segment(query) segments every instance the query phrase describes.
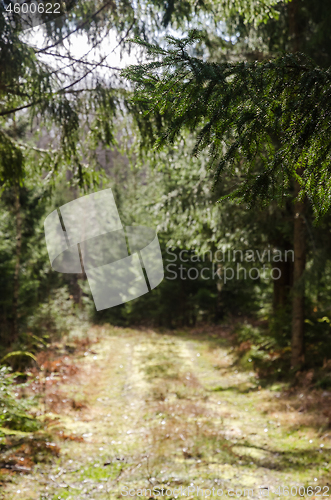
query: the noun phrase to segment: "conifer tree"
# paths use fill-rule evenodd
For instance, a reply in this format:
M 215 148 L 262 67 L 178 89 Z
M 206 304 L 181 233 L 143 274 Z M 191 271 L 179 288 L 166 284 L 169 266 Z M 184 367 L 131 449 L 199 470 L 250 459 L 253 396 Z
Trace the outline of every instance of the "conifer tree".
M 192 55 L 192 46 L 202 39 L 198 32 L 191 32 L 187 37 L 179 39 L 168 37 L 169 44 L 166 48 L 136 40 L 148 49 L 152 62 L 129 68 L 123 74 L 136 84 L 132 107 L 146 143 L 159 145 L 172 144 L 184 129 L 196 134 L 196 142 L 192 153 L 196 155 L 206 149 L 210 156 L 210 167 L 214 170 L 215 182 L 221 181 L 223 175 L 241 171 L 241 180 L 227 196 L 249 207 L 259 202 L 264 206 L 274 200 L 281 205 L 294 195 L 295 199 L 294 244 L 295 257 L 294 270 L 294 289 L 292 329 L 292 366 L 299 366 L 303 360 L 304 290 L 303 285 L 305 261 L 304 206 L 309 201 L 317 220 L 330 210 L 330 177 L 331 165 L 329 132 L 330 128 L 331 95 L 329 70 L 319 66 L 306 54 L 295 52 L 261 61 L 225 62 L 208 62 Z M 289 10 L 290 30 L 292 45 L 288 50 L 297 49 L 299 36 L 294 25 L 297 2 L 293 2 Z
M 118 47 L 122 48 L 128 36 L 135 33 L 148 38 L 154 30 L 174 22 L 174 11 L 156 0 L 153 5 L 127 0 L 116 2 L 112 0 L 65 0 L 67 14 L 57 18 L 42 16 L 41 20 L 47 22 L 44 26 L 44 41 L 37 47 L 32 35 L 24 31 L 26 24 L 20 12 L 14 9 L 12 0 L 0 0 L 0 193 L 8 196 L 13 193 L 16 232 L 15 265 L 13 276 L 12 327 L 13 339 L 18 337 L 19 278 L 22 255 L 22 226 L 24 219 L 20 202 L 24 188 L 33 182 L 42 186 L 44 196 L 50 196 L 49 185 L 54 186 L 60 173 L 66 175 L 69 170 L 70 183 L 86 190 L 100 185 L 100 171 L 95 152 L 99 144 L 109 147 L 115 144 L 114 118 L 121 109 L 123 91 L 118 82 L 119 69 L 112 66 L 100 48 L 109 31 L 113 30 L 117 39 Z M 79 58 L 71 49 L 77 34 L 87 36 L 89 44 L 88 52 Z M 188 2 L 180 11 L 177 22 L 182 22 L 194 13 L 193 3 Z M 37 141 L 42 135 L 46 147 L 38 147 Z M 91 51 L 96 55 L 91 58 Z

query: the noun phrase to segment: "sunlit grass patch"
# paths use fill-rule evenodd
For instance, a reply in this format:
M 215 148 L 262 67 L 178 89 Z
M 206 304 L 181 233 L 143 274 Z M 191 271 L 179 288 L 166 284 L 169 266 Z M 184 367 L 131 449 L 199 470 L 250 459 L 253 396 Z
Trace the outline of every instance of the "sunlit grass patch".
M 76 499 L 81 492 L 80 489 L 76 488 L 70 488 L 70 492 L 66 489 L 62 488 L 60 488 L 52 498 L 52 500 L 72 500 Z M 50 497 L 41 496 L 41 500 L 43 500 Z
M 111 327 L 101 335 L 98 327 L 99 342 L 86 355 L 75 352 L 71 354 L 79 366 L 79 375 L 57 387 L 67 397 L 78 401 L 85 397 L 87 406 L 77 411 L 68 407 L 57 416 L 59 424 L 52 424 L 56 443 L 61 448 L 59 457 L 54 457 L 53 463 L 43 463 L 43 474 L 36 470 L 30 483 L 28 476 L 14 478 L 17 483 L 26 485 L 27 491 L 22 498 L 37 500 L 49 500 L 53 498 L 107 500 L 121 498 L 121 487 L 125 485 L 135 489 L 156 485 L 186 486 L 192 483 L 208 488 L 221 478 L 229 486 L 258 485 L 266 482 L 272 485 L 294 483 L 307 484 L 315 476 L 321 484 L 331 475 L 328 466 L 330 456 L 328 432 L 301 422 L 302 417 L 318 417 L 322 394 L 317 392 L 313 400 L 308 400 L 309 390 L 300 398 L 300 393 L 286 392 L 282 383 L 264 389 L 258 386 L 248 392 L 242 389 L 251 383 L 252 375 L 233 364 L 233 352 L 216 346 L 217 340 L 204 339 L 196 334 L 190 339 L 188 332 L 178 338 L 175 332 L 160 334 L 150 331 L 122 329 L 115 330 Z M 221 370 L 214 366 L 223 359 L 227 359 L 227 366 Z M 16 500 L 14 485 L 10 494 L 9 490 L 5 500 Z M 49 490 L 45 491 L 46 482 Z
M 144 368 L 146 375 L 149 380 L 155 378 L 172 379 L 176 379 L 180 377 L 177 370 L 175 364 L 164 360 L 163 364 L 159 363 L 150 364 Z
M 106 464 L 108 465 L 102 464 L 94 463 L 83 467 L 79 472 L 77 479 L 81 481 L 87 479 L 91 479 L 94 481 L 99 481 L 105 479 L 111 479 L 115 478 L 122 469 L 128 465 L 119 462 L 112 462 Z

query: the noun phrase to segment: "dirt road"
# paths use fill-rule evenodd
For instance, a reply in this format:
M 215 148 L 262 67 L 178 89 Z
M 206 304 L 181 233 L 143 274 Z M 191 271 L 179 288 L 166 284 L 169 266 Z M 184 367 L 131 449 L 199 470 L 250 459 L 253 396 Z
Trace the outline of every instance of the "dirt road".
M 331 433 L 326 431 L 318 413 L 301 410 L 300 395 L 285 397 L 280 385 L 261 389 L 254 373 L 243 372 L 234 364 L 229 343 L 214 332 L 182 332 L 170 333 L 105 327 L 92 329 L 90 335 L 100 339 L 84 352 L 70 356 L 79 372 L 68 383 L 57 384 L 56 389 L 72 404 L 58 413 L 47 410 L 50 431 L 56 436 L 55 442 L 60 448 L 60 455 L 50 464 L 37 464 L 31 474 L 15 475 L 2 492 L 3 499 L 50 499 L 95 500 L 123 498 L 157 497 L 167 499 L 179 497 L 252 498 L 327 498 L 331 493 L 327 485 L 330 480 Z M 48 401 L 52 399 L 52 389 L 48 388 Z

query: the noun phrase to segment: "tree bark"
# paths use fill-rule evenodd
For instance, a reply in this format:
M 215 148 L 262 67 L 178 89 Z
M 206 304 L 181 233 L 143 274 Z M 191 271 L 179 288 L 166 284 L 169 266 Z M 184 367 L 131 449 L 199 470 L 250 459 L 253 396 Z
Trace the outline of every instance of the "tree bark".
M 295 201 L 294 208 L 294 259 L 293 282 L 292 323 L 292 334 L 291 345 L 292 349 L 291 364 L 292 367 L 299 367 L 304 361 L 304 302 L 305 296 L 304 275 L 306 260 L 306 246 L 305 223 L 304 213 L 305 209 L 305 205 L 303 201 Z M 300 190 L 300 184 L 295 180 L 295 196 L 297 196 Z
M 216 304 L 215 319 L 217 322 L 222 320 L 224 317 L 223 295 L 222 290 L 223 286 L 222 285 L 222 281 L 218 278 L 216 284 L 217 295 Z M 218 261 L 217 266 L 217 272 L 220 277 L 221 274 L 222 266 Z M 215 251 L 214 254 L 215 256 Z
M 13 290 L 13 301 L 12 312 L 13 316 L 12 329 L 12 334 L 13 336 L 12 341 L 15 341 L 18 337 L 18 311 L 19 289 L 19 279 L 20 265 L 21 255 L 22 233 L 22 222 L 20 201 L 19 194 L 19 186 L 15 184 L 14 191 L 14 207 L 16 223 L 16 241 L 15 260 L 15 264 Z
M 291 292 L 293 285 L 293 265 L 294 261 L 293 252 L 293 239 L 284 234 L 283 229 L 277 231 L 275 237 L 271 239 L 270 244 L 282 253 L 282 260 L 278 262 L 274 262 L 273 266 L 279 269 L 280 273 L 279 279 L 273 281 L 273 313 L 276 318 L 281 312 L 281 322 L 277 324 L 280 329 L 283 325 L 283 321 L 289 322 L 287 318 L 290 308 L 292 296 Z M 284 224 L 290 220 L 292 224 L 293 216 L 293 202 L 287 200 L 283 209 L 281 210 L 282 222 Z M 284 316 L 283 313 L 287 313 Z
M 292 334 L 291 345 L 292 349 L 291 362 L 291 367 L 299 367 L 304 361 L 304 300 L 305 296 L 304 275 L 306 260 L 306 246 L 305 223 L 304 213 L 305 209 L 304 203 L 296 200 L 294 204 L 294 259 L 293 282 L 292 315 Z M 299 0 L 292 0 L 288 5 L 289 27 L 289 34 L 292 52 L 297 52 L 301 50 L 302 36 L 300 26 L 299 13 Z M 294 195 L 296 199 L 300 191 L 300 186 L 296 179 L 294 182 Z M 297 172 L 301 175 L 303 172 L 303 167 Z
M 298 0 L 293 0 L 288 3 L 288 8 L 289 30 L 289 35 L 291 47 L 291 52 L 297 52 L 300 50 L 301 42 L 301 32 L 299 24 L 299 4 Z
M 281 274 L 279 279 L 273 281 L 273 309 L 274 315 L 285 309 L 290 299 L 290 291 L 292 287 L 293 283 L 293 262 L 290 260 L 287 261 L 279 262 L 274 266 L 279 269 Z

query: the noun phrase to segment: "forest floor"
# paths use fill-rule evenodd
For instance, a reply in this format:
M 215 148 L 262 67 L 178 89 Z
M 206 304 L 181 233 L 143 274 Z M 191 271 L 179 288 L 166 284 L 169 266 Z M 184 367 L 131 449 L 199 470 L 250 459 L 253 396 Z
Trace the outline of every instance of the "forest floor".
M 283 383 L 262 388 L 255 373 L 241 370 L 236 363 L 231 345 L 220 329 L 192 330 L 161 333 L 144 329 L 127 329 L 105 326 L 92 328 L 88 335 L 92 342 L 70 354 L 58 354 L 48 368 L 45 398 L 40 400 L 40 410 L 53 441 L 46 444 L 54 449 L 52 460 L 38 463 L 18 473 L 2 471 L 1 499 L 10 500 L 54 499 L 89 500 L 128 498 L 204 498 L 209 496 L 229 498 L 249 497 L 254 498 L 324 498 L 331 493 L 331 430 L 327 430 L 326 420 L 318 405 L 306 403 L 315 395 L 304 389 L 292 391 Z M 320 398 L 329 397 L 329 393 L 321 391 Z M 23 456 L 22 463 L 28 463 Z

